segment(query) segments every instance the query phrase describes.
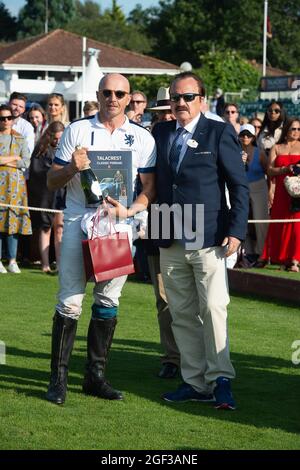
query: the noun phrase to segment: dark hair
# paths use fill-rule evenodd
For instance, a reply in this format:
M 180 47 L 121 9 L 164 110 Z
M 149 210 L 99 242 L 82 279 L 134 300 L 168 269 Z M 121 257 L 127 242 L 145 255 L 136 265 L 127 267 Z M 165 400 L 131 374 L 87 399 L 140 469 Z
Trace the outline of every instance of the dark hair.
M 33 111 L 38 111 L 42 114 L 45 119 L 46 117 L 46 113 L 44 109 L 40 104 L 36 103 L 34 103 L 29 109 L 27 113 L 29 115 L 30 112 Z
M 259 135 L 265 130 L 267 130 L 266 136 L 270 136 L 270 135 L 274 136 L 275 130 L 281 126 L 282 124 L 285 125 L 287 118 L 286 112 L 283 106 L 283 103 L 279 101 L 273 100 L 269 103 L 269 104 L 265 113 L 264 118 L 262 123 L 262 127 L 259 133 Z M 271 121 L 269 118 L 268 114 L 268 110 L 270 109 L 273 104 L 277 104 L 280 109 L 281 110 L 279 118 L 275 121 Z
M 231 106 L 235 107 L 238 113 L 239 113 L 239 106 L 235 103 L 229 102 L 231 103 L 225 103 L 224 106 L 224 112 L 225 114 L 225 110 L 230 106 Z
M 131 92 L 131 95 L 138 94 L 142 95 L 145 101 L 147 101 L 147 97 L 144 92 L 143 92 L 139 90 L 135 90 Z
M 11 101 L 15 99 L 24 101 L 26 103 L 28 98 L 27 97 L 27 96 L 21 93 L 17 92 L 12 92 L 10 96 L 9 101 Z
M 30 108 L 27 113 L 27 119 L 30 123 L 30 119 L 29 116 L 32 110 L 33 111 L 38 111 L 42 114 L 43 118 L 43 120 L 42 127 L 44 128 L 47 119 L 46 118 L 46 113 L 44 109 L 40 104 L 36 103 L 30 107 Z
M 9 105 L 5 104 L 1 104 L 3 105 L 0 105 L 0 112 L 6 110 L 6 111 L 10 111 L 12 115 L 12 109 Z
M 293 122 L 296 121 L 300 123 L 300 118 L 293 116 L 294 117 L 289 117 L 285 122 L 283 126 L 282 132 L 280 138 L 277 143 L 279 144 L 283 144 L 286 143 L 288 133 Z
M 36 157 L 43 156 L 47 151 L 50 145 L 51 139 L 57 132 L 63 132 L 65 128 L 64 124 L 62 122 L 58 121 L 53 121 L 42 135 L 38 141 L 35 147 L 33 154 Z
M 170 88 L 171 89 L 175 82 L 179 80 L 182 80 L 188 78 L 192 78 L 196 81 L 198 85 L 199 93 L 204 97 L 206 92 L 205 91 L 204 83 L 200 77 L 194 73 L 189 71 L 185 72 L 182 72 L 174 76 L 173 80 L 171 81 Z
M 249 121 L 250 125 L 251 123 L 252 125 L 253 121 L 259 121 L 262 126 L 262 120 L 260 118 L 256 117 L 252 117 Z
M 96 101 L 85 101 L 84 104 L 83 108 L 83 112 L 87 112 L 95 110 L 99 110 L 99 103 Z

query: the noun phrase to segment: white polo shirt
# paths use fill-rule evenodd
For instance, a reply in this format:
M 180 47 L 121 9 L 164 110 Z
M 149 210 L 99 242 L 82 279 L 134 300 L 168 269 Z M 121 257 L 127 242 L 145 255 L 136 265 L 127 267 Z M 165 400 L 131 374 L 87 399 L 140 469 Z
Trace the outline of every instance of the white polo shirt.
M 23 118 L 19 117 L 14 123 L 12 127 L 12 128 L 20 134 L 26 139 L 28 146 L 30 154 L 30 157 L 34 149 L 34 129 L 30 122 L 29 122 Z
M 73 122 L 65 129 L 55 156 L 54 163 L 61 165 L 69 164 L 76 146 L 79 145 L 95 151 L 104 150 L 126 150 L 132 152 L 132 179 L 134 184 L 138 173 L 152 173 L 155 171 L 156 157 L 156 151 L 155 142 L 149 131 L 125 118 L 124 124 L 119 128 L 115 129 L 112 134 L 98 119 L 98 115 L 97 115 Z M 67 183 L 67 190 L 65 216 L 70 217 L 75 217 L 80 216 L 87 212 L 85 205 L 85 199 L 80 180 L 80 174 L 78 173 Z

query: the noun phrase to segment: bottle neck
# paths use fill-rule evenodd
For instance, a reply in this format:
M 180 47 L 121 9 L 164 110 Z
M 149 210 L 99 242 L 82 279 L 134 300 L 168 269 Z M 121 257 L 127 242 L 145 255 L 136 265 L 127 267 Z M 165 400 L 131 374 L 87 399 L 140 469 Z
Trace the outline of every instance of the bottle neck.
M 81 171 L 87 170 L 90 169 L 90 165 L 88 163 Z

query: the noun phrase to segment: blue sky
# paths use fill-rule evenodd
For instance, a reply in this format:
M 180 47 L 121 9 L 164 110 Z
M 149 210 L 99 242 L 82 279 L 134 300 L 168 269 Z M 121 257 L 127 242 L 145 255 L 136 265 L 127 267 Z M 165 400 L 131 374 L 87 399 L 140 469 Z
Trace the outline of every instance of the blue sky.
M 140 3 L 144 9 L 149 7 L 158 5 L 158 0 L 118 0 L 118 4 L 122 7 L 123 10 L 126 15 L 134 8 L 137 3 Z M 25 0 L 2 0 L 5 5 L 14 16 L 17 16 L 20 8 L 23 7 L 26 2 Z M 111 7 L 111 0 L 102 0 L 98 1 L 96 0 L 92 0 L 96 3 L 100 3 L 101 8 L 104 9 Z

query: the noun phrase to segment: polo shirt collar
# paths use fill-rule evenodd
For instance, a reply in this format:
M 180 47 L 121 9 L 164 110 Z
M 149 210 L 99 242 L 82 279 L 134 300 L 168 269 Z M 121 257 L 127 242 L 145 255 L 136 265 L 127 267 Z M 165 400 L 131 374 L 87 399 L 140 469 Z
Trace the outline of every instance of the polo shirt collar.
M 125 132 L 128 131 L 130 128 L 130 123 L 128 118 L 125 114 L 125 118 L 124 123 L 117 129 Z M 96 113 L 92 120 L 94 126 L 100 127 L 106 129 L 106 127 L 100 121 L 98 117 L 98 113 Z

